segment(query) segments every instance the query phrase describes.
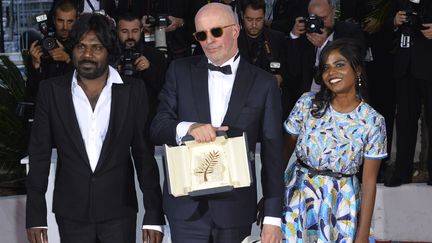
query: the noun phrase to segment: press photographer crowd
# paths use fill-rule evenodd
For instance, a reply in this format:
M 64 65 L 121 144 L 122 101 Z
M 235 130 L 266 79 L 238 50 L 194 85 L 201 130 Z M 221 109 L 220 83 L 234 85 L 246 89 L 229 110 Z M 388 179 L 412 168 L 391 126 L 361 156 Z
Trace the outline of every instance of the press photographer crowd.
M 47 242 L 46 203 L 44 196 L 52 148 L 57 148 L 58 158 L 53 206 L 62 242 L 135 242 L 136 202 L 134 187 L 134 167 L 144 196 L 146 215 L 143 220 L 143 240 L 159 243 L 163 238 L 164 213 L 169 221 L 172 242 L 240 242 L 250 234 L 252 222 L 257 221 L 262 227 L 261 242 L 354 242 L 368 242 L 377 182 L 391 188 L 411 183 L 432 183 L 432 0 L 64 0 L 54 0 L 51 11 L 34 16 L 40 34 L 28 37 L 28 54 L 26 90 L 28 101 L 20 105 L 20 115 L 29 117 L 32 130 L 29 145 L 30 170 L 27 179 L 27 234 L 30 242 Z M 254 154 L 257 142 L 261 144 L 262 181 L 255 181 L 255 159 L 249 157 L 253 173 L 252 186 L 214 195 L 195 198 L 188 196 L 174 197 L 167 192 L 166 183 L 162 195 L 154 154 L 156 145 L 181 145 L 183 137 L 190 135 L 198 143 L 213 142 L 220 131 L 228 135 L 245 133 L 249 152 Z M 263 199 L 257 208 L 256 186 L 262 183 Z M 414 163 L 416 151 L 420 150 L 420 163 Z M 295 162 L 287 164 L 293 154 Z M 415 148 L 419 139 L 422 148 Z M 256 210 L 262 214 L 257 220 Z

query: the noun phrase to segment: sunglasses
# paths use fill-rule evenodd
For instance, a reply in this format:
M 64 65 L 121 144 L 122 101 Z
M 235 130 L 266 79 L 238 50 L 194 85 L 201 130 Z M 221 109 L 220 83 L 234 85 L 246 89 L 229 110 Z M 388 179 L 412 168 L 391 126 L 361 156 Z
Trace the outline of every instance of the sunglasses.
M 213 28 L 208 31 L 209 30 L 204 31 L 200 31 L 193 33 L 193 35 L 197 41 L 205 41 L 207 38 L 207 32 L 210 32 L 213 37 L 217 38 L 222 36 L 223 34 L 223 29 L 230 27 L 235 25 L 236 24 L 233 24 L 229 25 L 221 27 L 217 27 Z

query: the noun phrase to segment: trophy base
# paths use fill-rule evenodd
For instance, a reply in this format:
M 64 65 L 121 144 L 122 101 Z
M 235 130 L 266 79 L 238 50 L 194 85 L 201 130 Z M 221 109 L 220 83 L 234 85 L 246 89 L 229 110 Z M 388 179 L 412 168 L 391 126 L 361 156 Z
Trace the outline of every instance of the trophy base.
M 191 197 L 196 197 L 208 195 L 212 194 L 216 194 L 221 193 L 228 192 L 232 191 L 234 187 L 232 186 L 221 186 L 223 187 L 218 187 L 206 189 L 203 189 L 189 192 L 188 195 Z

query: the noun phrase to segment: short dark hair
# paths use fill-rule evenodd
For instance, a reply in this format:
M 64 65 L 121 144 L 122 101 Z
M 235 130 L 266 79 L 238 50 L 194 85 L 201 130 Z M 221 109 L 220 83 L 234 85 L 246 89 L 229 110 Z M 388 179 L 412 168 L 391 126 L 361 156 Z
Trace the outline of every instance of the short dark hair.
M 359 99 L 367 101 L 367 78 L 365 70 L 365 65 L 364 58 L 366 53 L 364 45 L 358 40 L 350 38 L 341 38 L 331 42 L 325 46 L 320 54 L 319 61 L 319 66 L 315 78 L 316 82 L 321 85 L 320 91 L 315 96 L 313 100 L 314 105 L 311 111 L 311 113 L 314 117 L 319 118 L 325 113 L 333 96 L 331 92 L 325 85 L 322 78 L 324 71 L 324 65 L 329 55 L 332 51 L 336 50 L 349 61 L 351 68 L 355 71 L 360 71 L 361 85 L 356 84 L 356 94 Z
M 117 19 L 117 24 L 122 20 L 127 21 L 131 21 L 138 20 L 140 23 L 140 27 L 143 27 L 139 17 L 135 14 L 130 12 L 123 12 L 122 14 L 121 12 Z
M 250 7 L 254 10 L 258 10 L 262 9 L 264 13 L 266 12 L 266 8 L 265 1 L 263 0 L 242 0 L 241 3 L 241 9 L 243 14 L 249 6 Z
M 104 47 L 108 50 L 109 56 L 109 64 L 115 64 L 116 60 L 119 55 L 120 51 L 119 43 L 116 31 L 113 22 L 109 20 L 106 16 L 100 14 L 92 13 L 86 13 L 81 15 L 72 27 L 70 35 L 72 46 L 74 47 L 86 33 L 90 32 L 94 32 L 97 37 Z
M 56 2 L 55 3 L 53 7 L 52 12 L 52 13 L 55 18 L 57 10 L 62 10 L 60 11 L 68 12 L 73 10 L 77 11 L 76 12 L 78 16 L 78 8 L 75 1 L 71 0 L 60 0 Z

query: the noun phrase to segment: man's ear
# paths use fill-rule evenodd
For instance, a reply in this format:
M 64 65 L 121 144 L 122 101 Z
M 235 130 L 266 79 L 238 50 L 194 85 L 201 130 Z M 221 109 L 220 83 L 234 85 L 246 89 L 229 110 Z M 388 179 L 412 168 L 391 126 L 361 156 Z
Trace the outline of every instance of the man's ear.
M 234 37 L 237 39 L 240 33 L 240 25 L 239 24 L 235 24 L 233 27 L 234 31 Z

